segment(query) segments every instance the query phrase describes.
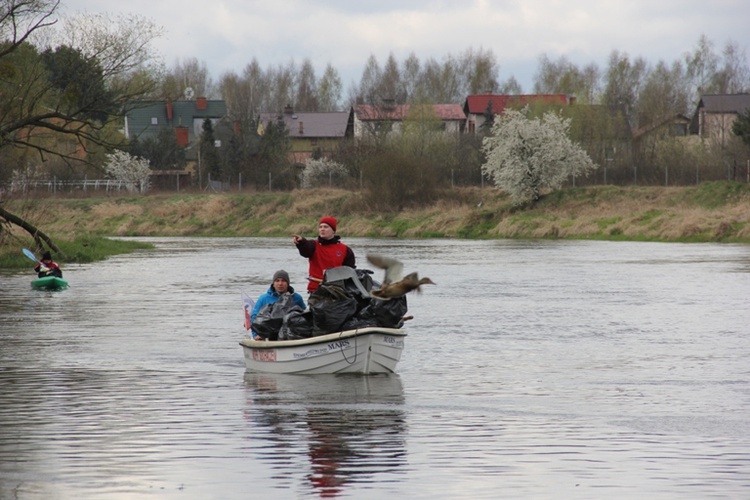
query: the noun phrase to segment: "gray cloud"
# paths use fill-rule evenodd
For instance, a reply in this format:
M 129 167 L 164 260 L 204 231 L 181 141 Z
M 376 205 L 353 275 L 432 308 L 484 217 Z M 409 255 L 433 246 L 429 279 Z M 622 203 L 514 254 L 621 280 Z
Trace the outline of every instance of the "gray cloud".
M 483 0 L 456 2 L 438 0 L 359 2 L 332 0 L 308 2 L 300 0 L 258 1 L 234 0 L 162 0 L 158 1 L 132 0 L 114 5 L 98 0 L 62 0 L 65 12 L 136 12 L 150 18 L 167 29 L 169 34 L 156 45 L 170 65 L 178 58 L 194 57 L 206 63 L 215 79 L 227 71 L 240 72 L 254 57 L 264 67 L 302 61 L 309 57 L 320 73 L 329 62 L 340 72 L 346 85 L 358 80 L 369 55 L 375 55 L 382 64 L 391 53 L 400 61 L 412 53 L 423 60 L 460 54 L 469 48 L 492 50 L 500 66 L 502 80 L 514 75 L 526 91 L 531 91 L 533 75 L 540 55 L 545 54 L 554 59 L 563 55 L 576 64 L 596 63 L 603 68 L 611 51 L 615 50 L 656 63 L 660 60 L 672 62 L 694 48 L 702 33 L 715 43 L 717 53 L 729 39 L 746 49 L 750 40 L 746 22 L 750 17 L 750 3 L 743 0 L 689 1 L 602 0 L 595 2 L 576 0 Z

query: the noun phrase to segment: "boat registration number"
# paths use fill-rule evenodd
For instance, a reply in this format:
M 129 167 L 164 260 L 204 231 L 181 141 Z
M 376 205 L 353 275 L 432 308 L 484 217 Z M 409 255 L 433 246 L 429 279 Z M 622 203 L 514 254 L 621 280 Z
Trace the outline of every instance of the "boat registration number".
M 254 361 L 269 362 L 273 362 L 277 361 L 276 354 L 276 350 L 253 350 L 252 353 Z

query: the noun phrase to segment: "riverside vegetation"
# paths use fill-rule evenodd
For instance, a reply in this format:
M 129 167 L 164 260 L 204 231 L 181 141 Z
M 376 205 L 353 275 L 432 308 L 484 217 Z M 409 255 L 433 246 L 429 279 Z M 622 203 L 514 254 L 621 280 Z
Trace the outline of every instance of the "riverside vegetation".
M 344 237 L 402 238 L 535 239 L 575 239 L 750 243 L 750 185 L 736 182 L 710 182 L 688 187 L 595 186 L 567 188 L 547 194 L 532 206 L 515 207 L 507 196 L 494 188 L 457 188 L 445 191 L 437 201 L 412 207 L 385 206 L 372 196 L 355 191 L 328 189 L 297 190 L 289 192 L 202 194 L 161 194 L 88 198 L 46 198 L 7 201 L 5 206 L 52 236 L 64 255 L 59 258 L 63 262 L 86 262 L 148 246 L 133 241 L 119 242 L 107 238 L 114 236 L 286 237 L 295 234 L 314 236 L 319 217 L 328 213 L 339 218 L 339 233 Z M 32 244 L 15 229 L 12 236 L 2 243 L 2 254 L 19 253 L 21 244 Z M 0 260 L 0 265 L 11 267 L 12 258 Z

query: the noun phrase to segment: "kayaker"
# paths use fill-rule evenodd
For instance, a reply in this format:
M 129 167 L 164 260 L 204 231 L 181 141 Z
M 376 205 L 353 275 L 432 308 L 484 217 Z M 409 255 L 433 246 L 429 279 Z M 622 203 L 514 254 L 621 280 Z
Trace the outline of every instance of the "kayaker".
M 49 251 L 45 251 L 40 262 L 38 262 L 34 268 L 34 271 L 37 272 L 39 278 L 50 276 L 54 276 L 60 278 L 64 277 L 59 265 L 53 261 L 51 255 Z
M 293 304 L 304 310 L 306 307 L 303 297 L 298 293 L 294 289 L 290 284 L 289 274 L 283 270 L 278 270 L 273 274 L 272 282 L 267 291 L 258 298 L 251 314 L 251 328 L 258 314 L 264 306 L 277 303 L 284 294 L 291 294 Z M 263 340 L 263 337 L 259 336 L 254 329 L 251 336 L 257 340 Z
M 309 273 L 307 290 L 311 293 L 318 288 L 323 279 L 323 274 L 326 269 L 343 266 L 356 267 L 355 255 L 351 248 L 340 241 L 340 237 L 335 234 L 337 229 L 337 220 L 331 216 L 323 216 L 319 222 L 318 231 L 319 235 L 316 240 L 307 239 L 298 235 L 293 235 L 293 243 L 297 248 L 300 255 L 309 259 Z

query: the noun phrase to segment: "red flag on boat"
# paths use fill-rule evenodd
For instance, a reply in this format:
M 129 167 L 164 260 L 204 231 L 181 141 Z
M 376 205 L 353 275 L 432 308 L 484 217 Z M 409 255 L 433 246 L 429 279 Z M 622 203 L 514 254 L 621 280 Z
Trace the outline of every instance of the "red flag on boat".
M 244 312 L 244 326 L 246 330 L 251 330 L 251 313 L 256 303 L 243 291 L 241 295 L 242 295 L 243 308 Z

